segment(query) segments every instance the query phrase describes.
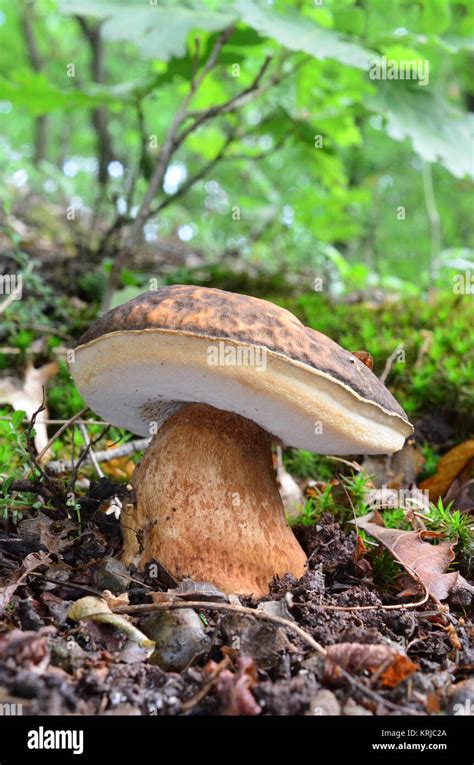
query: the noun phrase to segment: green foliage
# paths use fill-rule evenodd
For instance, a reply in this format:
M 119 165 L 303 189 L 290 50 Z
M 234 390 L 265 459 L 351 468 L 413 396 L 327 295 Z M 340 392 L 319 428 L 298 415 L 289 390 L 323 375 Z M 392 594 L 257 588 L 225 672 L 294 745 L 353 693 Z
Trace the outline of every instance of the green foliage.
M 323 456 L 315 454 L 309 451 L 300 449 L 287 449 L 284 453 L 283 457 L 285 467 L 291 475 L 300 478 L 312 479 L 320 481 L 326 481 L 332 478 L 334 470 L 333 464 Z
M 473 547 L 474 542 L 474 522 L 470 516 L 458 510 L 452 510 L 452 502 L 445 507 L 441 498 L 439 498 L 437 505 L 431 505 L 426 521 L 429 529 L 441 534 L 445 538 L 456 541 L 461 549 Z
M 23 423 L 25 418 L 25 412 L 19 410 L 12 413 L 10 420 L 0 420 L 0 474 L 4 476 L 0 486 L 0 516 L 9 517 L 13 523 L 17 523 L 23 511 L 37 505 L 31 503 L 31 497 L 22 493 L 13 495 L 9 493 L 13 481 L 18 478 L 26 467 L 31 469 L 34 478 L 38 474 L 31 460 L 25 442 L 25 435 Z M 0 409 L 0 416 L 6 416 L 7 410 Z M 34 429 L 30 435 L 34 436 Z
M 182 226 L 190 226 L 193 247 L 211 261 L 226 252 L 244 257 L 249 267 L 264 263 L 278 273 L 284 268 L 306 270 L 309 292 L 314 276 L 331 273 L 354 288 L 378 285 L 411 293 L 427 287 L 443 251 L 468 250 L 471 235 L 471 185 L 456 183 L 449 173 L 461 178 L 470 174 L 469 118 L 465 111 L 473 93 L 468 77 L 469 37 L 474 23 L 471 3 L 428 0 L 423 3 L 329 0 L 322 4 L 253 0 L 219 3 L 212 0 L 157 0 L 156 5 L 136 0 L 60 0 L 37 0 L 29 16 L 44 65 L 39 73 L 33 69 L 23 34 L 22 5 L 0 1 L 0 117 L 5 122 L 0 147 L 4 162 L 0 191 L 7 204 L 17 205 L 27 190 L 33 198 L 28 215 L 36 208 L 35 196 L 46 200 L 36 216 L 44 227 L 48 206 L 66 207 L 72 198 L 80 202 L 85 221 L 66 222 L 67 236 L 100 250 L 100 237 L 88 232 L 88 216 L 96 208 L 97 136 L 91 125 L 91 109 L 104 105 L 114 158 L 122 164 L 123 175 L 111 178 L 99 210 L 112 227 L 118 209 L 129 203 L 128 215 L 143 199 L 160 147 L 196 73 L 202 73 L 220 31 L 236 20 L 235 30 L 191 101 L 192 112 L 219 107 L 253 84 L 268 54 L 273 55 L 258 98 L 246 100 L 240 109 L 204 122 L 182 145 L 174 158 L 190 179 L 214 158 L 231 130 L 238 133 L 224 160 L 218 162 L 181 197 L 173 191 L 158 188 L 157 201 L 167 205 L 152 221 L 162 240 L 178 237 Z M 421 88 L 416 82 L 371 80 L 368 67 L 382 57 L 430 62 L 430 85 Z M 102 24 L 106 82 L 96 83 L 90 75 L 91 50 L 74 14 Z M 442 252 L 432 252 L 430 223 L 427 216 L 420 161 L 439 164 L 432 168 L 436 202 L 442 222 Z M 48 114 L 47 156 L 39 165 L 32 160 L 37 116 Z M 55 243 L 60 239 L 61 216 L 48 216 Z M 96 302 L 101 290 L 86 284 L 84 294 Z M 235 205 L 242 211 L 238 225 L 231 217 Z M 397 219 L 398 206 L 406 209 L 406 221 Z M 73 62 L 76 76 L 69 76 L 65 68 Z
M 421 475 L 419 477 L 419 481 L 423 480 L 435 474 L 436 470 L 440 457 L 431 445 L 426 442 L 421 446 L 421 451 L 425 461 Z
M 332 486 L 328 485 L 323 489 L 315 489 L 315 495 L 307 499 L 300 514 L 296 517 L 289 518 L 290 525 L 294 527 L 299 525 L 310 526 L 316 523 L 323 513 L 327 512 L 336 513 L 338 509 L 332 493 Z
M 402 566 L 395 561 L 389 551 L 379 546 L 369 551 L 369 558 L 372 568 L 373 581 L 381 587 L 388 587 L 393 586 L 398 576 L 404 572 Z

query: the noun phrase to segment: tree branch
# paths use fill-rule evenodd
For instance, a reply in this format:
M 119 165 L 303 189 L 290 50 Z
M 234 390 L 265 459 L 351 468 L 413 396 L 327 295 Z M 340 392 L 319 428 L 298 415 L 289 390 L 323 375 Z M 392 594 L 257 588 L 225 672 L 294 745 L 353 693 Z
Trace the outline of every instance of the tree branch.
M 30 63 L 34 71 L 38 73 L 42 71 L 44 67 L 44 62 L 38 46 L 33 27 L 34 11 L 34 0 L 24 0 L 21 16 L 21 24 L 23 31 L 27 50 Z M 35 125 L 35 145 L 34 160 L 35 164 L 39 164 L 46 157 L 47 151 L 48 117 L 46 114 L 41 114 L 36 118 Z
M 108 111 L 106 105 L 101 105 L 91 111 L 91 122 L 97 138 L 98 170 L 98 179 L 101 186 L 105 186 L 108 181 L 108 166 L 114 156 L 111 137 L 108 126 Z M 101 24 L 93 25 L 82 16 L 75 17 L 89 44 L 91 55 L 90 67 L 92 80 L 102 85 L 105 81 L 105 65 L 103 43 L 101 35 Z

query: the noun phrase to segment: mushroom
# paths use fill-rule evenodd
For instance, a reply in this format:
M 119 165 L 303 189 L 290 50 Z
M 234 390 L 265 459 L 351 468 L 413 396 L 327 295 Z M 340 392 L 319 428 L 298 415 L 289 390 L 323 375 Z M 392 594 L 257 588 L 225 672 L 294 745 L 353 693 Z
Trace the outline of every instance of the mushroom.
M 105 314 L 88 329 L 77 344 L 71 369 L 78 388 L 92 409 L 109 422 L 140 435 L 153 435 L 152 442 L 132 477 L 137 503 L 122 514 L 123 561 L 141 566 L 156 559 L 178 579 L 188 576 L 212 583 L 226 593 L 261 595 L 267 592 L 273 576 L 290 573 L 299 578 L 305 571 L 306 557 L 286 522 L 272 463 L 272 440 L 311 451 L 335 455 L 391 453 L 400 450 L 413 429 L 400 405 L 366 365 L 323 334 L 306 327 L 288 311 L 264 300 L 204 287 L 176 285 L 149 291 Z

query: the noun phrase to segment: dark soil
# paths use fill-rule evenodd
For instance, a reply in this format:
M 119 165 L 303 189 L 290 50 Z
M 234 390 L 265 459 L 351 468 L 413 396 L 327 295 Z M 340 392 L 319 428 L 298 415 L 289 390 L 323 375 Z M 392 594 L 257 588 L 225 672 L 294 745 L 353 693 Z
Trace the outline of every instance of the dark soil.
M 397 646 L 418 668 L 392 687 L 383 686 L 372 671 L 352 669 L 352 679 L 328 673 L 323 660 L 300 636 L 277 625 L 245 615 L 207 610 L 205 599 L 200 612 L 205 646 L 182 669 L 164 670 L 113 627 L 88 621 L 72 622 L 66 615 L 73 600 L 108 589 L 118 594 L 127 590 L 130 604 L 151 603 L 149 579 L 135 570 L 122 575 L 115 561 L 121 544 L 117 521 L 96 511 L 99 500 L 90 499 L 84 502 L 81 528 L 66 520 L 53 523 L 39 514 L 13 527 L 3 520 L 0 532 L 0 565 L 4 586 L 13 582 L 27 555 L 40 552 L 50 557 L 15 588 L 0 622 L 0 690 L 3 702 L 21 703 L 25 714 L 117 714 L 148 715 L 248 714 L 279 715 L 334 714 L 435 714 L 453 711 L 457 699 L 464 702 L 474 694 L 469 678 L 474 662 L 474 654 L 467 612 L 441 610 L 429 602 L 417 609 L 384 610 L 381 606 L 397 602 L 397 587 L 387 591 L 373 583 L 370 567 L 356 560 L 355 532 L 345 533 L 331 515 L 324 515 L 316 526 L 297 528 L 296 534 L 311 560 L 309 570 L 299 582 L 289 575 L 273 581 L 266 609 L 293 620 L 324 647 L 342 643 Z M 165 572 L 152 582 L 154 590 L 168 591 L 170 584 Z M 372 610 L 346 611 L 328 610 L 328 606 L 373 606 Z M 137 627 L 146 631 L 147 615 L 134 618 Z M 241 605 L 256 607 L 250 599 L 241 598 Z M 103 483 L 99 496 L 108 493 Z

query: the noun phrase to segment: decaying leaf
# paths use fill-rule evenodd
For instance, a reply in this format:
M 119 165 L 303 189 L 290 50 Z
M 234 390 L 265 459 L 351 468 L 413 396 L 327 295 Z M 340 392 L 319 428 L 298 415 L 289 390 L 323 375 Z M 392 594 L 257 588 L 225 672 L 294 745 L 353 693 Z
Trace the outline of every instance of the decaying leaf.
M 9 603 L 15 591 L 19 585 L 23 583 L 27 576 L 37 568 L 43 565 L 51 563 L 49 555 L 40 550 L 39 552 L 31 553 L 24 558 L 21 568 L 13 574 L 13 581 L 8 584 L 4 587 L 0 587 L 0 616 Z
M 401 450 L 391 455 L 377 455 L 366 456 L 363 461 L 362 465 L 365 471 L 372 477 L 376 488 L 384 487 L 397 490 L 410 484 L 414 483 L 424 464 L 425 459 L 419 448 L 416 444 L 413 438 L 409 438 Z
M 87 596 L 75 602 L 70 608 L 68 612 L 68 617 L 74 621 L 89 620 L 91 621 L 110 625 L 122 632 L 128 639 L 133 641 L 146 648 L 154 649 L 155 643 L 146 636 L 124 617 L 120 615 L 112 613 L 108 603 L 102 598 L 91 596 Z
M 438 463 L 436 473 L 424 481 L 420 483 L 420 489 L 429 489 L 430 499 L 432 502 L 436 502 L 447 493 L 451 485 L 454 481 L 470 462 L 474 460 L 474 439 L 470 439 L 452 449 L 443 456 Z
M 402 531 L 398 529 L 386 528 L 366 520 L 362 517 L 357 519 L 357 525 L 375 538 L 388 549 L 395 559 L 405 567 L 410 573 L 414 572 L 423 583 L 432 597 L 440 601 L 446 599 L 453 589 L 464 589 L 474 595 L 474 588 L 457 572 L 446 573 L 446 570 L 455 557 L 454 550 L 454 542 L 447 540 L 440 541 L 437 545 L 432 545 L 424 539 L 434 537 L 433 533 L 422 531 Z
M 255 716 L 261 714 L 261 708 L 250 691 L 257 681 L 257 669 L 253 658 L 242 656 L 237 660 L 237 672 L 232 672 L 227 668 L 219 673 L 214 685 L 214 692 L 223 704 L 223 714 L 230 716 Z M 214 661 L 207 666 L 208 670 L 213 669 Z
M 0 402 L 10 404 L 15 411 L 25 411 L 28 421 L 31 421 L 32 416 L 40 407 L 43 401 L 43 390 L 46 386 L 49 379 L 56 374 L 59 368 L 57 362 L 51 362 L 37 369 L 31 363 L 27 366 L 23 382 L 15 378 L 9 377 L 0 381 Z M 36 415 L 35 430 L 36 434 L 34 440 L 36 449 L 39 454 L 47 444 L 48 440 L 46 421 L 48 417 L 47 407 Z M 47 461 L 50 456 L 49 450 L 42 456 L 42 461 Z
M 24 669 L 37 674 L 42 674 L 48 666 L 50 661 L 49 636 L 56 631 L 54 627 L 49 626 L 42 628 L 37 632 L 15 629 L 2 635 L 0 639 L 0 660 L 5 663 L 11 660 Z
M 394 687 L 419 668 L 402 652 L 396 647 L 384 644 L 339 643 L 328 647 L 325 659 L 325 665 L 324 669 L 326 681 L 335 681 L 340 675 L 340 668 L 355 673 L 366 670 L 381 673 L 379 679 L 380 683 L 388 687 Z
M 111 478 L 120 479 L 130 479 L 135 469 L 135 464 L 129 455 L 122 457 L 117 457 L 107 462 L 102 462 L 102 468 L 104 473 Z M 112 441 L 107 441 L 107 448 L 113 448 L 117 445 Z

